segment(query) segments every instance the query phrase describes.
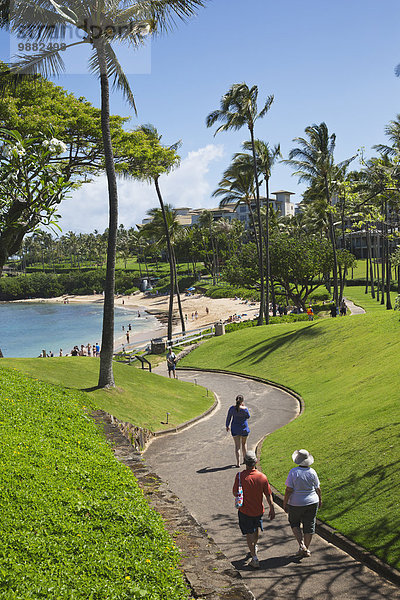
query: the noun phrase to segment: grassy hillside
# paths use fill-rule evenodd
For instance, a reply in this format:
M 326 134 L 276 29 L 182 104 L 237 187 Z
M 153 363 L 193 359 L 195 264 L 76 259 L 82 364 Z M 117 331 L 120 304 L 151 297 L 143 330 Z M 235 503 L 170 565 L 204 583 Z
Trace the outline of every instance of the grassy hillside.
M 121 420 L 156 431 L 180 424 L 202 413 L 212 405 L 214 399 L 212 395 L 207 396 L 206 389 L 192 384 L 169 379 L 121 364 L 114 363 L 116 389 L 106 390 L 96 389 L 98 379 L 99 359 L 88 357 L 55 357 L 50 359 L 31 359 L 19 358 L 1 359 L 0 367 L 11 367 L 38 379 L 54 384 L 63 385 L 68 388 L 86 391 L 88 397 L 87 401 L 108 412 Z M 169 425 L 165 424 L 167 410 L 169 414 Z
M 84 392 L 71 391 L 26 377 L 16 371 L 2 368 L 0 372 L 1 485 L 2 497 L 0 520 L 2 539 L 0 558 L 0 598 L 11 599 L 81 600 L 98 599 L 123 600 L 148 597 L 154 600 L 185 600 L 189 595 L 178 567 L 179 554 L 165 530 L 160 516 L 150 509 L 129 469 L 117 462 L 100 431 L 86 414 L 87 396 Z
M 397 365 L 400 348 L 400 325 L 398 312 L 387 312 L 380 308 L 362 315 L 303 323 L 283 324 L 246 329 L 212 340 L 184 358 L 184 365 L 225 369 L 260 376 L 287 386 L 300 394 L 305 402 L 305 411 L 300 417 L 265 440 L 262 452 L 262 466 L 273 484 L 283 492 L 286 474 L 292 466 L 291 455 L 296 448 L 306 448 L 314 454 L 316 469 L 321 478 L 324 504 L 320 514 L 321 518 L 392 565 L 400 567 L 400 513 L 399 509 L 400 479 L 398 471 L 400 426 L 399 405 L 400 373 Z M 358 293 L 349 287 L 348 297 Z M 374 303 L 364 296 L 365 304 Z

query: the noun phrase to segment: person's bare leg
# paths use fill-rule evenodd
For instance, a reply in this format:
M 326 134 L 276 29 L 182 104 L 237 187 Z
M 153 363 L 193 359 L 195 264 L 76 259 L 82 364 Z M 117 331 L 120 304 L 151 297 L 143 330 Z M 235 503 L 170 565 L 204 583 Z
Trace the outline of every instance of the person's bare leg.
M 236 462 L 236 466 L 239 467 L 240 465 L 240 457 L 239 453 L 240 449 L 240 444 L 241 436 L 234 436 L 235 450 Z
M 247 440 L 247 436 L 241 436 L 241 444 L 242 448 L 243 460 L 244 462 L 244 458 L 247 452 L 247 448 L 246 446 Z
M 304 536 L 304 545 L 308 550 L 311 543 L 313 534 L 305 533 Z
M 256 550 L 255 547 L 257 543 L 258 539 L 258 528 L 256 531 L 250 534 L 246 534 L 246 538 L 248 547 L 252 558 L 257 558 Z
M 299 547 L 302 548 L 304 547 L 303 537 L 302 530 L 298 527 L 292 527 L 292 531 L 295 537 L 299 544 Z

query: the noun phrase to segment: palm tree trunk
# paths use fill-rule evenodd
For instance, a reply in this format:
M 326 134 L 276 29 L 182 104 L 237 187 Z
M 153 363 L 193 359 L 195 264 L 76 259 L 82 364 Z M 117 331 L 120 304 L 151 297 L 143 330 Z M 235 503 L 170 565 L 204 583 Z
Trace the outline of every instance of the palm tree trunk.
M 336 243 L 332 213 L 329 210 L 328 214 L 329 236 L 331 240 L 333 255 L 333 278 L 334 298 L 335 306 L 338 307 L 339 306 L 338 283 L 338 268 L 336 247 Z M 328 206 L 331 206 L 331 201 L 328 182 L 325 175 L 325 190 Z
M 269 316 L 270 290 L 270 267 L 269 244 L 269 182 L 269 178 L 267 175 L 265 179 L 266 185 L 266 233 L 265 237 L 266 255 L 266 282 L 265 286 L 266 308 L 266 324 L 269 324 L 270 321 Z M 274 313 L 276 311 L 275 307 L 275 303 L 273 301 L 274 307 Z
M 168 342 L 172 341 L 172 331 L 173 309 L 174 281 L 174 271 L 173 256 L 169 231 L 164 205 L 158 181 L 158 176 L 154 180 L 155 186 L 161 209 L 165 230 L 168 256 L 170 268 L 170 291 L 169 300 L 168 323 L 167 334 Z
M 263 314 L 264 310 L 265 296 L 264 263 L 262 227 L 261 218 L 260 199 L 258 179 L 255 145 L 254 134 L 253 128 L 249 126 L 252 147 L 254 175 L 256 194 L 256 204 L 258 223 L 258 231 L 260 248 L 259 261 L 259 268 L 261 292 L 259 315 L 257 325 L 263 325 L 264 319 Z
M 101 122 L 108 190 L 109 202 L 109 219 L 106 272 L 106 279 L 104 293 L 103 325 L 102 330 L 102 340 L 100 358 L 100 366 L 98 387 L 115 387 L 113 372 L 114 330 L 114 305 L 116 248 L 118 219 L 118 203 L 117 186 L 110 129 L 109 82 L 103 44 L 100 39 L 96 47 L 100 70 L 101 94 Z
M 371 296 L 374 300 L 375 299 L 374 278 L 373 272 L 372 253 L 371 237 L 369 224 L 367 224 L 366 229 L 367 248 L 368 252 L 368 257 L 370 272 L 370 276 Z
M 178 277 L 175 252 L 172 244 L 171 247 L 173 254 L 174 273 L 175 281 L 175 288 L 177 296 L 178 308 L 180 316 L 182 333 L 185 333 L 185 322 L 182 307 L 180 294 Z
M 386 200 L 385 205 L 385 221 L 384 225 L 385 231 L 385 255 L 386 277 L 386 309 L 391 311 L 392 306 L 390 294 L 391 278 L 391 265 L 389 249 L 389 227 L 388 222 L 389 218 L 388 207 L 388 203 Z

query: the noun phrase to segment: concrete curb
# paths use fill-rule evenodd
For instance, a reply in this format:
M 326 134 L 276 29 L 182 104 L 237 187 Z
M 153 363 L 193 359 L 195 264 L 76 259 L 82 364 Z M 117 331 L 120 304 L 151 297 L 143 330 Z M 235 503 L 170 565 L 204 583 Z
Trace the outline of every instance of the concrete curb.
M 153 432 L 153 437 L 160 437 L 167 434 L 176 433 L 185 429 L 213 413 L 219 405 L 219 401 L 218 398 L 214 392 L 211 393 L 214 395 L 214 402 L 212 406 L 206 411 L 200 415 L 190 420 L 175 427 L 163 430 L 160 430 L 156 432 Z
M 317 519 L 316 531 L 318 535 L 330 543 L 336 546 L 383 577 L 395 584 L 400 586 L 400 571 L 388 565 L 370 552 L 349 539 L 333 528 L 321 521 Z M 189 370 L 203 372 L 221 373 L 261 382 L 285 391 L 298 400 L 300 408 L 300 415 L 304 410 L 305 406 L 304 401 L 299 394 L 287 387 L 262 378 L 224 370 L 195 368 L 191 367 L 179 367 L 179 370 Z M 282 508 L 283 504 L 283 495 L 271 485 L 274 502 Z M 257 444 L 256 453 L 258 457 L 265 437 Z

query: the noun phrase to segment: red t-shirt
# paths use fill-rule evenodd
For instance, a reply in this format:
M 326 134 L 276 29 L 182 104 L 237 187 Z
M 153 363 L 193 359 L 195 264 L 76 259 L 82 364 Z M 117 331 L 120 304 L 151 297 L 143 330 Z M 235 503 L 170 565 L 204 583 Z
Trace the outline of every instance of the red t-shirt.
M 249 516 L 255 517 L 264 514 L 263 498 L 263 494 L 267 495 L 271 495 L 271 489 L 267 477 L 262 473 L 256 469 L 246 469 L 240 473 L 241 484 L 243 491 L 243 504 L 239 511 Z M 233 488 L 233 493 L 236 495 L 238 488 L 239 473 L 237 474 L 235 480 Z

